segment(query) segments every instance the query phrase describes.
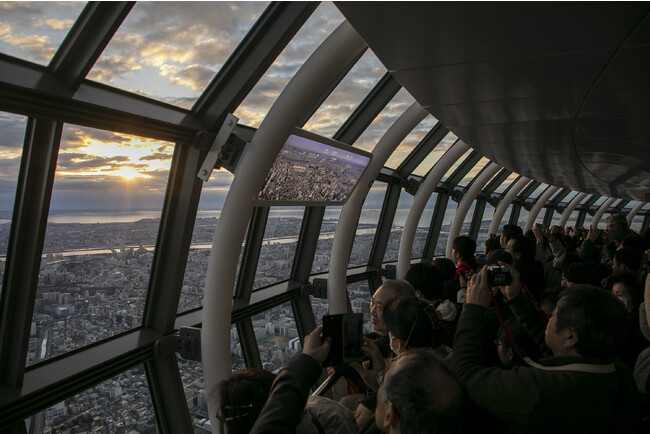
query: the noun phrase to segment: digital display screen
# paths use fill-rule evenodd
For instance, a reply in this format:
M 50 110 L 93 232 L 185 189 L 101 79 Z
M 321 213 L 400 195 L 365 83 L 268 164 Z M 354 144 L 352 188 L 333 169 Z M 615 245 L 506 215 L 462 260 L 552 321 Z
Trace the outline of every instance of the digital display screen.
M 271 168 L 257 199 L 260 204 L 277 205 L 307 205 L 311 204 L 328 205 L 341 205 L 348 199 L 371 160 L 371 154 L 344 144 L 309 133 L 303 130 L 296 129 L 288 138 Z

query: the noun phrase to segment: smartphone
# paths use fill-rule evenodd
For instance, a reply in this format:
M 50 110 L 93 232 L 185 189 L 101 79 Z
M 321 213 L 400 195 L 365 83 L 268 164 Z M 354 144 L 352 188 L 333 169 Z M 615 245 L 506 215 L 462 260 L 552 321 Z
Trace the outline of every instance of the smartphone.
M 363 343 L 363 313 L 346 313 L 344 314 L 324 315 L 322 335 L 324 339 L 328 337 L 332 338 L 330 353 L 324 362 L 322 366 L 331 366 L 341 364 L 345 364 L 356 361 L 361 361 L 365 358 L 360 348 Z

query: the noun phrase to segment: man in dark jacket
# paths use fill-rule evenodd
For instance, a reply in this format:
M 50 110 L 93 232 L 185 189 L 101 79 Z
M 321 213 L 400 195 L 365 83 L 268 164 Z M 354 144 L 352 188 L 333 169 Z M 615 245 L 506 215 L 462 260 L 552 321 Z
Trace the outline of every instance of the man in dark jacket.
M 530 366 L 508 371 L 497 368 L 484 366 L 482 355 L 485 310 L 491 303 L 486 270 L 475 276 L 468 285 L 467 302 L 461 315 L 454 345 L 453 360 L 458 373 L 467 388 L 471 400 L 503 421 L 508 432 L 543 433 L 566 433 L 587 432 L 592 433 L 637 432 L 639 420 L 639 400 L 635 385 L 629 371 L 616 359 L 626 331 L 626 313 L 623 305 L 611 294 L 601 289 L 585 285 L 579 285 L 563 292 L 548 323 L 528 297 L 522 293 L 518 272 L 507 266 L 513 278 L 512 284 L 502 290 L 514 314 L 538 345 L 549 349 L 554 356 L 535 363 L 527 360 Z

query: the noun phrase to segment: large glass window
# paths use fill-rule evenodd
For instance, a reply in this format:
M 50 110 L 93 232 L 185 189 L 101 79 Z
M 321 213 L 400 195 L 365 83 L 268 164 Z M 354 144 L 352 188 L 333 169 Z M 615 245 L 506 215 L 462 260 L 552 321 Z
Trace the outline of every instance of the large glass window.
M 26 118 L 24 117 L 0 112 L 0 295 L 2 292 L 2 285 L 5 267 L 12 216 L 22 152 L 23 140 L 25 133 Z
M 18 2 L 9 1 L 0 3 L 0 52 L 42 65 L 47 65 L 51 59 L 85 5 L 85 2 Z
M 286 303 L 275 307 L 263 313 L 254 316 L 252 319 L 259 350 L 264 369 L 273 372 L 277 371 L 288 362 L 291 357 L 301 349 L 301 345 L 293 312 L 290 303 Z
M 259 259 L 255 274 L 254 288 L 264 287 L 289 278 L 294 258 L 304 212 L 304 207 L 292 207 L 284 209 L 274 208 L 270 209 Z
M 349 267 L 367 265 L 372 247 L 376 231 L 387 186 L 385 183 L 375 183 L 370 190 L 364 202 L 360 216 L 349 260 Z
M 150 97 L 189 109 L 231 54 L 266 6 L 267 2 L 137 2 L 88 75 L 89 79 Z
M 143 315 L 151 267 L 173 148 L 173 144 L 150 139 L 67 125 L 64 130 L 57 166 L 39 276 L 27 361 L 28 365 L 139 326 Z
M 420 218 L 416 230 L 413 242 L 411 257 L 412 259 L 419 258 L 423 256 L 424 249 L 433 215 L 437 198 L 437 193 L 433 193 L 429 198 Z
M 348 292 L 353 312 L 356 313 L 363 313 L 364 317 L 364 324 L 363 329 L 364 333 L 371 333 L 370 310 L 370 301 L 371 295 L 368 283 L 368 281 L 363 281 L 357 282 L 347 285 Z
M 396 261 L 398 259 L 399 247 L 405 222 L 413 202 L 414 197 L 402 189 L 397 207 L 384 257 L 384 262 Z
M 447 242 L 449 237 L 449 233 L 452 221 L 455 215 L 458 206 L 459 205 L 450 198 L 448 201 L 447 205 L 443 219 L 434 254 L 435 256 L 446 255 L 446 250 Z
M 144 367 L 140 366 L 116 375 L 115 377 L 61 402 L 26 420 L 27 432 L 60 433 L 147 433 L 153 434 L 157 432 L 155 413 L 149 390 Z
M 335 207 L 327 207 L 325 213 L 318 240 L 311 272 L 312 274 L 324 272 L 328 271 L 332 247 L 332 243 L 342 208 L 340 205 Z
M 641 231 L 643 224 L 644 218 L 645 216 L 637 214 L 638 215 L 634 216 L 630 225 L 630 228 L 638 233 L 641 233 Z
M 177 363 L 183 385 L 183 389 L 195 432 L 199 433 L 204 432 L 210 432 L 209 417 L 205 392 L 205 381 L 203 375 L 202 363 L 195 361 L 185 359 L 177 355 Z M 246 368 L 237 331 L 236 326 L 232 324 L 230 333 L 231 345 L 232 371 L 235 372 Z
M 277 98 L 294 75 L 315 50 L 344 20 L 343 16 L 331 2 L 322 2 L 267 71 L 233 114 L 239 118 L 241 123 L 254 127 L 258 127 Z
M 519 219 L 517 224 L 521 227 L 525 227 L 525 225 L 528 219 L 529 215 L 529 211 L 527 210 L 522 206 L 520 210 L 520 212 Z
M 191 244 L 186 265 L 184 279 L 182 286 L 178 309 L 179 313 L 187 311 L 201 306 L 209 257 L 213 242 L 215 229 L 226 197 L 234 176 L 223 169 L 213 172 L 208 182 L 203 185 L 195 223 L 193 231 Z
M 476 242 L 478 251 L 482 251 L 482 247 L 489 236 L 488 231 L 491 224 L 495 209 L 493 206 L 486 202 Z

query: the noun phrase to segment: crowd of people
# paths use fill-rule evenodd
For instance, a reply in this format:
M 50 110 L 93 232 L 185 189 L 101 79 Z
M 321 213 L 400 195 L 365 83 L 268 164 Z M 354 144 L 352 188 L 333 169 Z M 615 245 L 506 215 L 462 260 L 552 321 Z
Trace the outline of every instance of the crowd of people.
M 372 295 L 370 309 L 372 332 L 364 337 L 363 360 L 328 369 L 332 386 L 323 396 L 309 396 L 317 380 L 324 375 L 322 365 L 330 350 L 331 338 L 322 339 L 322 326 L 305 336 L 302 353 L 296 354 L 277 375 L 259 370 L 244 370 L 221 382 L 219 419 L 225 433 L 377 433 L 459 433 L 463 432 L 546 433 L 638 433 L 650 429 L 650 327 L 649 230 L 641 236 L 629 229 L 625 215 L 613 214 L 606 219 L 607 230 L 535 226 L 528 234 L 516 225 L 505 225 L 500 235 L 489 237 L 481 254 L 476 255 L 476 242 L 466 235 L 455 238 L 451 257 L 413 264 L 403 278 L 384 282 Z

